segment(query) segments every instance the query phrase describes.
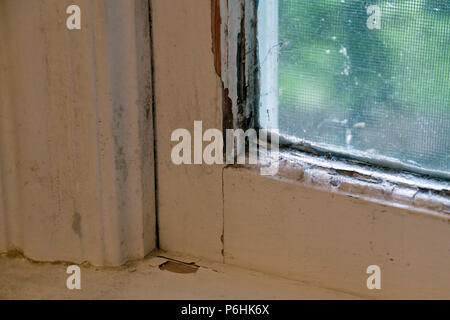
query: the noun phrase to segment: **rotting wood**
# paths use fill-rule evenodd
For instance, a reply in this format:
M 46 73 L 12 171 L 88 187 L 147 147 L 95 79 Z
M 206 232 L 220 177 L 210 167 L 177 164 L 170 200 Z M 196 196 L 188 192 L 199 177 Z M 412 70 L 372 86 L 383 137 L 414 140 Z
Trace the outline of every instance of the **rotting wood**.
M 211 0 L 211 24 L 212 46 L 212 51 L 214 55 L 214 62 L 215 70 L 218 76 L 221 77 L 221 58 L 222 60 L 221 53 L 221 27 L 220 4 L 220 0 Z

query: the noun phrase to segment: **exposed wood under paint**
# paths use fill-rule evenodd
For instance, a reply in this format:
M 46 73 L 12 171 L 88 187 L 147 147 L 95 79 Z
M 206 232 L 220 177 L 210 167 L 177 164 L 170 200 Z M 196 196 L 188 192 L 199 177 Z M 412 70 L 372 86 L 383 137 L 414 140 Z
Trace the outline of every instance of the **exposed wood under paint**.
M 221 77 L 222 58 L 221 53 L 222 55 L 221 46 L 221 27 L 220 4 L 220 0 L 211 0 L 211 24 L 212 46 L 212 50 L 214 57 L 214 63 L 216 72 L 219 77 Z

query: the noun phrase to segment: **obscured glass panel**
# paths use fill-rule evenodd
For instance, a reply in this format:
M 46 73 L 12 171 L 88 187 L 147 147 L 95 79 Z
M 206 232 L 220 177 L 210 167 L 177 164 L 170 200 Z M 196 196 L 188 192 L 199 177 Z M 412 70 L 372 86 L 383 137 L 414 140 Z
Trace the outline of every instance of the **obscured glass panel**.
M 279 55 L 278 66 L 278 96 L 279 128 L 281 133 L 324 148 L 366 158 L 394 166 L 407 167 L 446 176 L 450 170 L 450 0 L 403 0 L 381 1 L 333 0 L 278 0 Z

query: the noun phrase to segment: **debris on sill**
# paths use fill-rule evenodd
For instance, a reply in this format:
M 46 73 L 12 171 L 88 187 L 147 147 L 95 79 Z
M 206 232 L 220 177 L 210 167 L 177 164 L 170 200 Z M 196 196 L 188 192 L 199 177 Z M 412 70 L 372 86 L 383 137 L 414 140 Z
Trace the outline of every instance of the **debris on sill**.
M 345 194 L 350 196 L 397 206 L 405 206 L 446 219 L 450 222 L 450 186 L 448 182 L 426 177 L 421 177 L 416 174 L 404 172 L 386 171 L 382 169 L 352 161 L 317 155 L 291 149 L 280 152 L 278 160 L 279 164 L 278 178 L 289 180 L 294 182 L 329 191 Z M 259 169 L 258 167 L 246 165 L 242 167 L 252 170 Z
M 200 267 L 194 263 L 187 263 L 175 260 L 169 260 L 159 265 L 159 269 L 165 271 L 174 272 L 172 273 L 187 274 L 196 273 Z

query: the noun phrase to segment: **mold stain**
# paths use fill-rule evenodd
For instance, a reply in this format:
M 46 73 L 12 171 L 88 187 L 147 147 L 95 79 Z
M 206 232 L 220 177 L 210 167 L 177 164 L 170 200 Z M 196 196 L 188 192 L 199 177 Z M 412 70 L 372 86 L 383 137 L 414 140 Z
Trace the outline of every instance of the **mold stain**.
M 74 212 L 72 219 L 72 228 L 75 233 L 80 237 L 81 237 L 81 216 L 78 212 Z

